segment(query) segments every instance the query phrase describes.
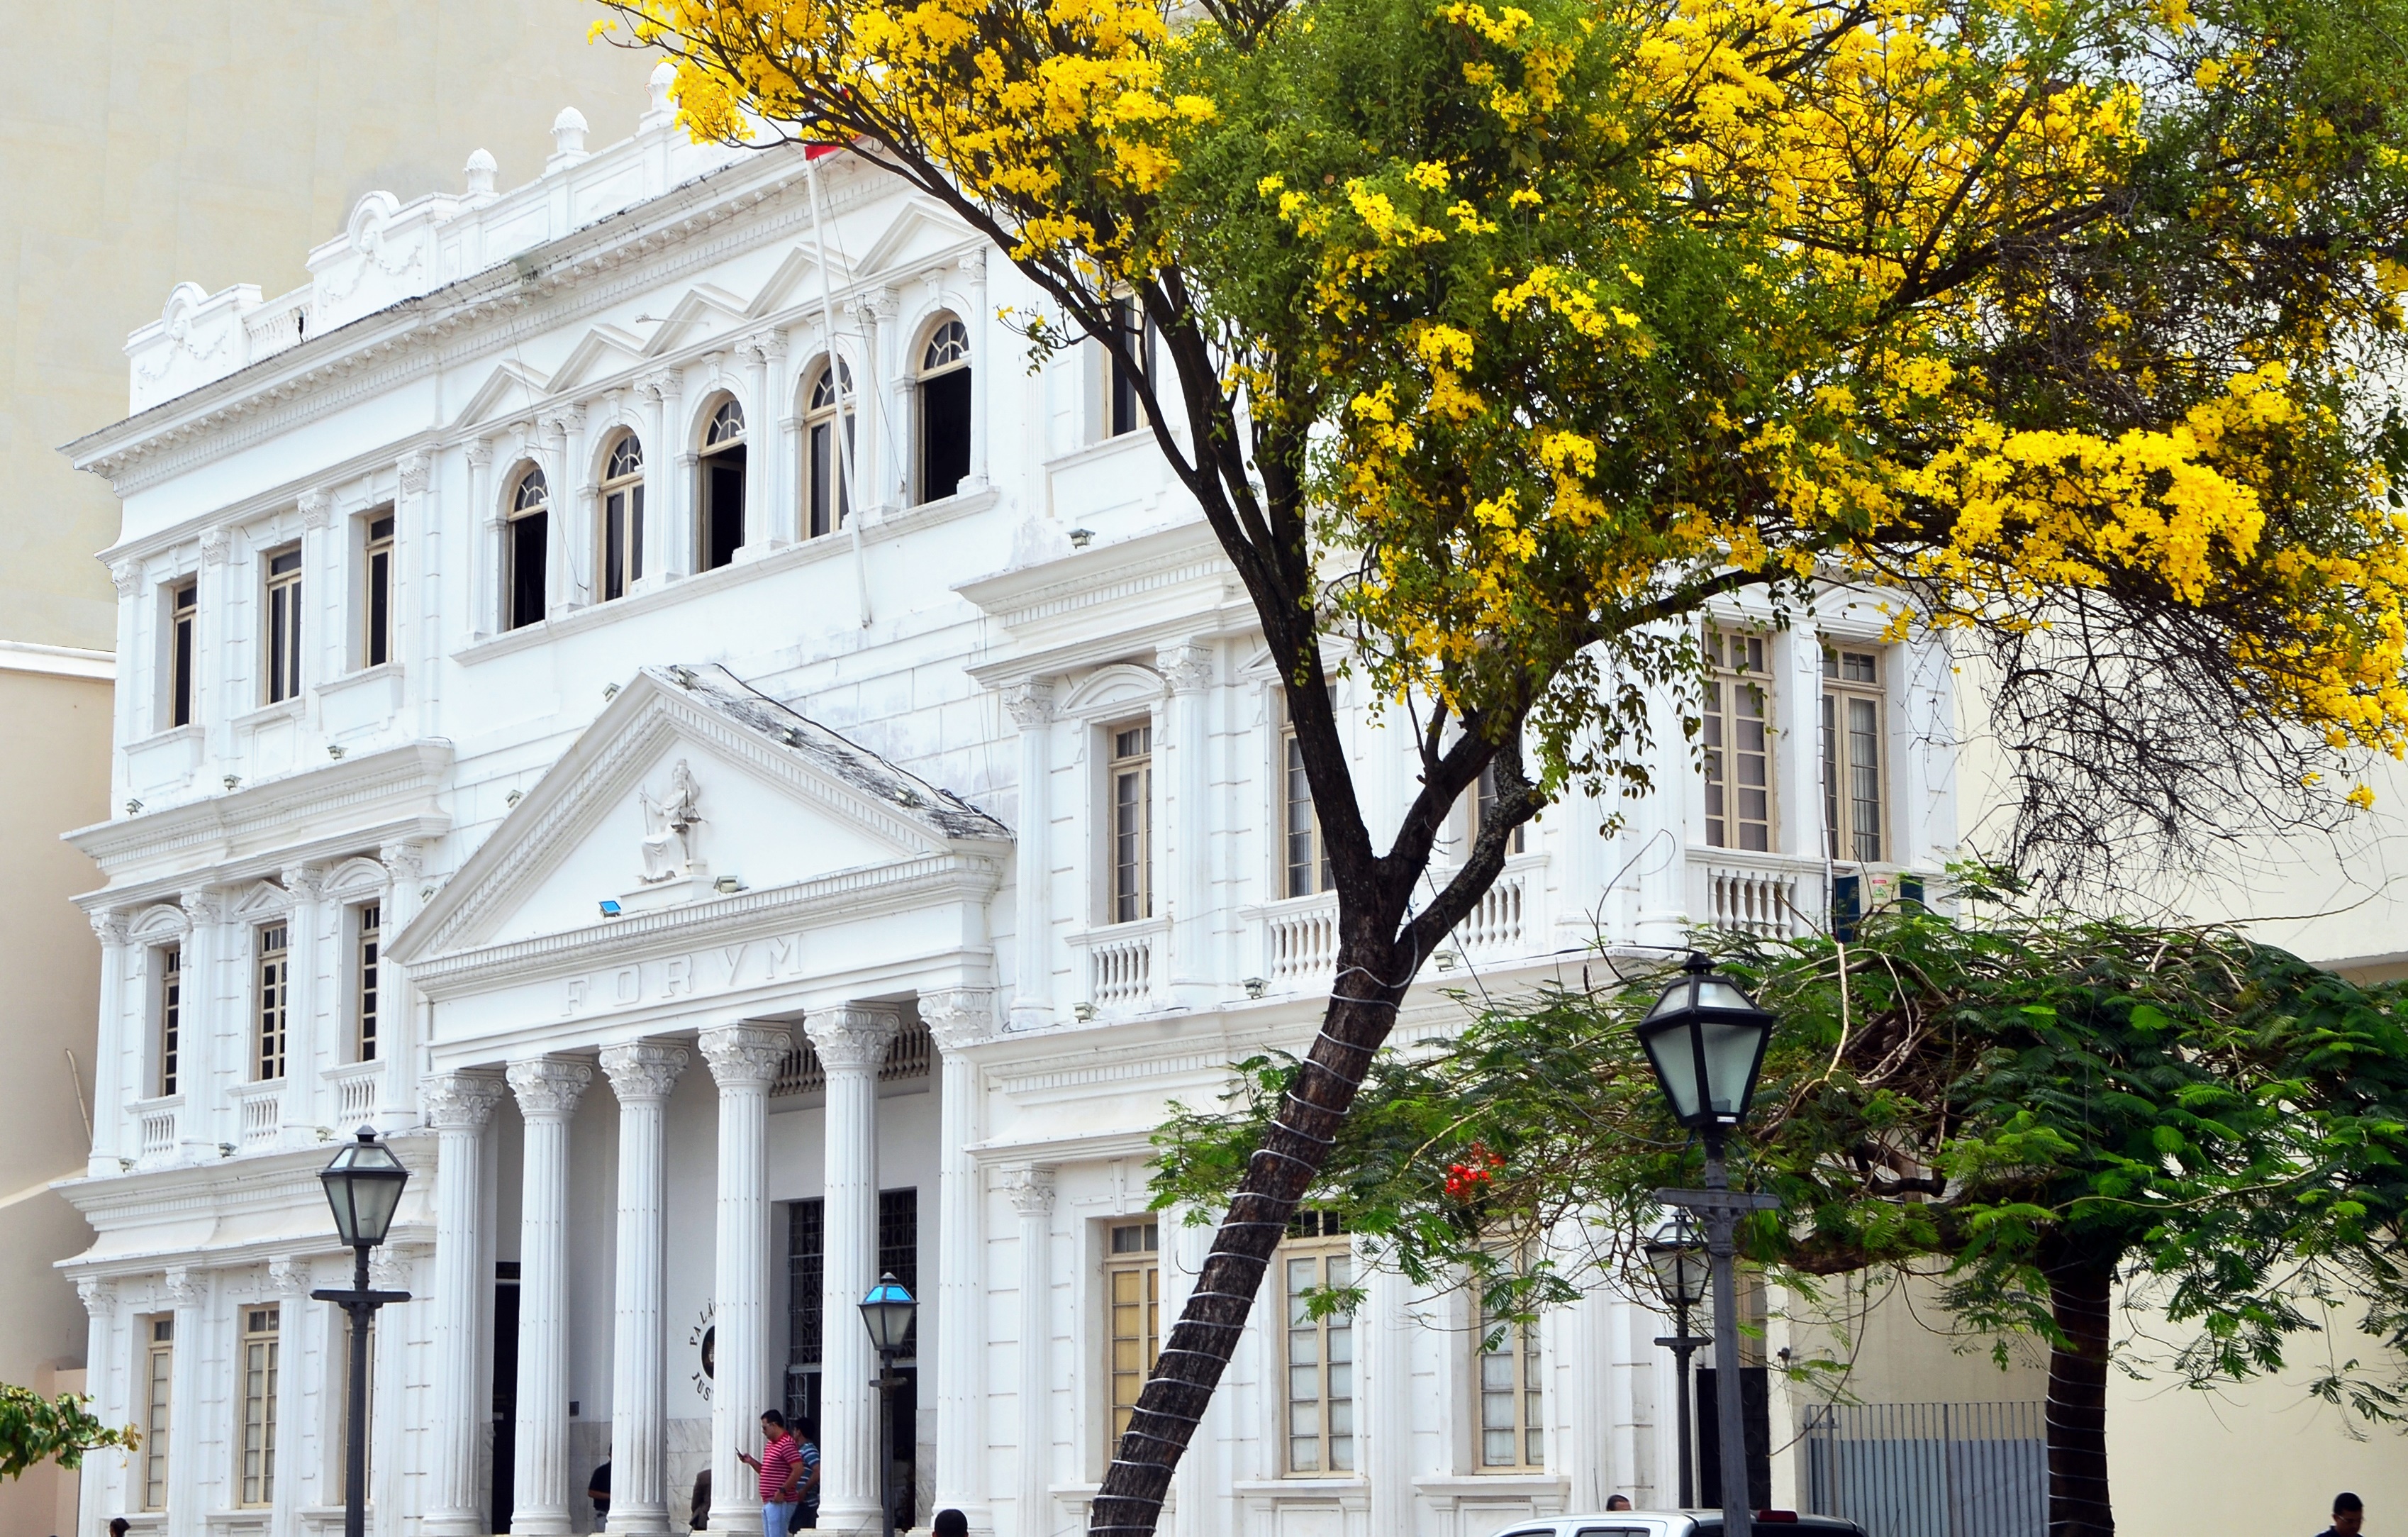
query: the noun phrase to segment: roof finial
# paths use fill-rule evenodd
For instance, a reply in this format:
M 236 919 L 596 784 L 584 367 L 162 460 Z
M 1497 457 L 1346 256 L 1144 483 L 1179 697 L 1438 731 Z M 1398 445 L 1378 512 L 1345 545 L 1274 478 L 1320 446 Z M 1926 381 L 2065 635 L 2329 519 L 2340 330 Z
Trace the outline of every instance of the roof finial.
M 586 119 L 573 107 L 564 108 L 554 120 L 552 130 L 555 144 L 555 151 L 546 163 L 546 174 L 550 175 L 587 158 L 585 141 L 588 126 Z
M 675 63 L 665 59 L 651 72 L 648 81 L 649 106 L 639 126 L 647 129 L 666 125 L 674 120 L 676 108 L 670 96 L 678 75 Z
M 497 164 L 493 155 L 482 147 L 470 153 L 465 167 L 467 197 L 480 201 L 494 197 Z

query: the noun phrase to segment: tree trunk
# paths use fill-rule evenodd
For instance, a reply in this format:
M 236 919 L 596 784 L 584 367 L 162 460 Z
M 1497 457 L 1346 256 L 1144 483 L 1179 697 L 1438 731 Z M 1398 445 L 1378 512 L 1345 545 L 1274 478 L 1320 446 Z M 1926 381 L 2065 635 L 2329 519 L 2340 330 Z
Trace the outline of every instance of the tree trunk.
M 1161 1353 L 1091 1508 L 1090 1533 L 1153 1533 L 1176 1465 L 1186 1448 L 1241 1335 L 1268 1264 L 1297 1205 L 1321 1169 L 1374 1053 L 1390 1031 L 1410 975 L 1391 982 L 1404 964 L 1396 947 L 1360 939 L 1340 944 L 1335 987 L 1323 1027 L 1238 1188 L 1190 1296 Z M 1025 1530 L 1043 1532 L 1041 1521 Z
M 2106 1380 L 2109 1362 L 2111 1298 L 2114 1261 L 2070 1247 L 2043 1249 L 2041 1265 L 2050 1287 L 2052 1315 L 2063 1337 L 2051 1350 L 2046 1411 L 2046 1450 L 2049 1476 L 2049 1537 L 2113 1537 L 2114 1527 L 2110 1498 L 2105 1432 Z

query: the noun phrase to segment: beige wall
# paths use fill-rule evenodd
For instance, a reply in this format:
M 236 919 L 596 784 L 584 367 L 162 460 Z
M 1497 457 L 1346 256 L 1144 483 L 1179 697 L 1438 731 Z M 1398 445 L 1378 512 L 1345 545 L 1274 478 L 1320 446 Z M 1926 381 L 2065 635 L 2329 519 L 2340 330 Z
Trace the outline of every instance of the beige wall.
M 65 1201 L 44 1188 L 48 1182 L 83 1172 L 90 1148 L 86 1127 L 96 1033 L 99 952 L 92 928 L 68 898 L 99 883 L 96 870 L 58 835 L 103 817 L 108 787 L 111 686 L 107 680 L 24 672 L 0 653 L 0 780 L 10 812 L 0 820 L 0 869 L 7 874 L 0 905 L 0 1382 L 44 1388 L 84 1364 L 87 1319 L 74 1290 L 50 1266 L 91 1243 L 92 1230 Z M 56 1530 L 55 1511 L 74 1487 L 47 1466 L 0 1487 L 0 1532 L 37 1536 Z
M 565 105 L 585 112 L 597 146 L 632 133 L 651 60 L 584 40 L 598 8 L 578 0 L 424 0 L 408 5 L 334 0 L 99 0 L 45 10 L 38 24 L 11 28 L 10 87 L 0 102 L 0 639 L 102 649 L 114 647 L 114 594 L 92 553 L 114 540 L 118 506 L 105 481 L 74 473 L 55 448 L 126 414 L 126 334 L 159 316 L 174 283 L 255 283 L 269 296 L 302 283 L 307 249 L 337 233 L 360 195 L 382 188 L 404 199 L 461 186 L 464 161 L 480 145 L 496 156 L 504 187 L 532 178 L 550 151 L 549 124 Z

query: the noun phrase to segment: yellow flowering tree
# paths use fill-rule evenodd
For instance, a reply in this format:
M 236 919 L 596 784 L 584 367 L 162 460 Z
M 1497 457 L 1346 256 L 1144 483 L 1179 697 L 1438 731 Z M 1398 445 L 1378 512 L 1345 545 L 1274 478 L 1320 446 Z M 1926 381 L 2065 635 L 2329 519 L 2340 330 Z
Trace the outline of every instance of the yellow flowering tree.
M 1339 898 L 1340 987 L 1259 1145 L 1092 1511 L 1095 1530 L 1148 1530 L 1292 1210 L 1320 1165 L 1412 975 L 1498 874 L 1512 833 L 1574 777 L 1644 791 L 1645 697 L 1695 676 L 1697 615 L 1717 595 L 1754 588 L 1790 607 L 1836 581 L 1892 594 L 1898 629 L 1936 626 L 1999 659 L 1993 705 L 2025 768 L 2016 849 L 2081 871 L 2133 826 L 2172 833 L 2240 799 L 2299 815 L 2340 790 L 2348 755 L 2408 746 L 2403 526 L 2392 485 L 2408 454 L 2386 383 L 2402 336 L 2395 233 L 2408 223 L 2401 0 L 604 0 L 603 29 L 677 61 L 680 112 L 699 136 L 839 144 L 947 205 L 1016 263 L 1050 307 L 1025 323 L 1039 349 L 1092 340 L 1132 382 L 1158 443 L 1245 583 L 1280 667 Z M 1339 656 L 1414 725 L 1421 785 L 1384 850 L 1366 827 L 1326 684 Z M 1428 896 L 1432 847 L 1461 797 L 1489 770 L 1498 795 L 1461 863 Z

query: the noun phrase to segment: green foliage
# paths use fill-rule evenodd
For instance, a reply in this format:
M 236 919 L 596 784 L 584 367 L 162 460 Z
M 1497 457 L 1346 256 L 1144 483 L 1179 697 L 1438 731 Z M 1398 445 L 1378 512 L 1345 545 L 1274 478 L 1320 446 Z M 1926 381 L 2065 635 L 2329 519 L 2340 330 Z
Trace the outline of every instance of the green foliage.
M 2408 991 L 2354 984 L 2228 931 L 2014 916 L 1964 926 L 1916 910 L 1875 913 L 1850 944 L 1708 938 L 1721 965 L 1782 1018 L 1732 1174 L 1784 1204 L 1742 1228 L 1745 1253 L 1792 1279 L 1945 1262 L 1949 1306 L 1974 1329 L 2057 1340 L 2043 1257 L 2117 1266 L 2189 1331 L 2170 1364 L 2194 1385 L 2233 1381 L 2283 1366 L 2286 1341 L 2348 1313 L 2368 1340 L 2363 1355 L 2335 1359 L 2315 1390 L 2373 1419 L 2408 1417 Z M 1470 1276 L 1498 1308 L 1526 1314 L 1611 1277 L 1642 1288 L 1638 1244 L 1655 1216 L 1652 1190 L 1696 1182 L 1701 1155 L 1670 1119 L 1630 1027 L 1663 983 L 1653 972 L 1483 1009 L 1458 1038 L 1389 1050 L 1376 1064 L 1310 1201 L 1339 1210 L 1379 1257 L 1423 1286 Z M 1292 1070 L 1284 1060 L 1242 1063 L 1240 1088 L 1220 1112 L 1182 1109 L 1161 1133 L 1157 1203 L 1215 1210 Z
M 14 1479 L 43 1461 L 54 1459 L 64 1469 L 79 1468 L 85 1453 L 111 1446 L 132 1451 L 140 1445 L 140 1433 L 133 1428 L 112 1429 L 106 1426 L 83 1407 L 91 1401 L 70 1394 L 46 1400 L 30 1389 L 0 1383 L 0 1478 Z

